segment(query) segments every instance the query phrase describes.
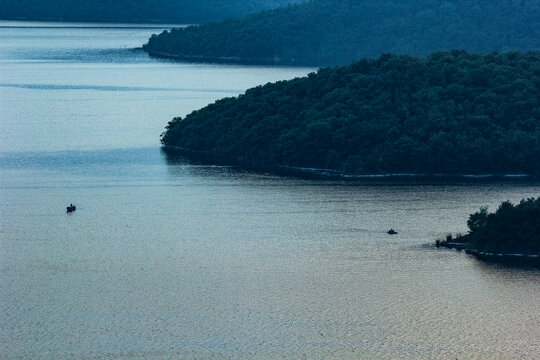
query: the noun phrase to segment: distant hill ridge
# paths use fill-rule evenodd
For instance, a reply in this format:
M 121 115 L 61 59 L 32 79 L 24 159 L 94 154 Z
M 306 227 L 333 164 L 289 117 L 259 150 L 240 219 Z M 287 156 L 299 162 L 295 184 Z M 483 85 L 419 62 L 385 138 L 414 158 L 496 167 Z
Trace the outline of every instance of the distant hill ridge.
M 169 31 L 152 37 L 144 47 L 151 54 L 190 60 L 228 61 L 260 63 L 323 65 L 347 64 L 362 58 L 375 58 L 386 52 L 424 56 L 438 50 L 462 49 L 482 53 L 493 51 L 521 50 L 525 51 L 540 49 L 540 1 L 536 0 L 314 0 L 305 3 L 263 12 L 240 19 Z
M 168 125 L 161 141 L 166 148 L 176 148 L 228 162 L 269 169 L 287 166 L 332 169 L 344 174 L 383 174 L 394 173 L 433 174 L 523 174 L 540 175 L 540 51 L 525 53 L 513 52 L 478 55 L 460 51 L 434 53 L 426 58 L 385 54 L 376 60 L 363 60 L 344 67 L 324 68 L 306 77 L 256 87 L 235 98 L 226 98 L 181 118 L 175 118 Z
M 274 8 L 296 2 L 301 0 L 135 0 L 37 0 L 0 0 L 0 19 L 7 20 L 19 19 L 38 20 L 73 21 L 106 22 L 158 22 L 181 23 L 201 23 L 221 20 L 232 17 L 239 17 L 266 9 Z

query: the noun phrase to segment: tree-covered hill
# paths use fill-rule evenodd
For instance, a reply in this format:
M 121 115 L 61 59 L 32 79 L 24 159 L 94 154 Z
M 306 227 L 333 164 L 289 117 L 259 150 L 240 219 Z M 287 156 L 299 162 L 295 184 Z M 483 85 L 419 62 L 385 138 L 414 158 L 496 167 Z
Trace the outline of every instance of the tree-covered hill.
M 174 29 L 152 37 L 144 47 L 150 53 L 159 56 L 174 56 L 186 60 L 232 61 L 295 64 L 324 65 L 347 64 L 362 58 L 375 58 L 385 52 L 423 56 L 439 50 L 464 49 L 481 53 L 496 51 L 540 49 L 540 1 L 536 0 L 313 0 L 309 2 L 248 16 L 242 19 L 181 29 Z
M 240 17 L 263 10 L 280 7 L 301 0 L 164 0 L 94 0 L 90 1 L 86 0 L 0 0 L 0 19 L 56 20 L 63 21 L 132 22 L 160 22 L 183 23 L 198 23 L 222 20 L 231 17 Z
M 222 99 L 185 117 L 172 119 L 161 140 L 166 147 L 178 147 L 197 152 L 202 152 L 234 161 L 239 159 L 263 167 L 295 166 L 334 169 L 348 173 L 513 174 L 540 174 L 540 51 L 525 53 L 513 52 L 476 55 L 461 51 L 435 53 L 423 59 L 407 56 L 383 55 L 377 60 L 362 60 L 346 67 L 324 68 L 303 78 L 269 84 L 251 89 L 239 97 Z

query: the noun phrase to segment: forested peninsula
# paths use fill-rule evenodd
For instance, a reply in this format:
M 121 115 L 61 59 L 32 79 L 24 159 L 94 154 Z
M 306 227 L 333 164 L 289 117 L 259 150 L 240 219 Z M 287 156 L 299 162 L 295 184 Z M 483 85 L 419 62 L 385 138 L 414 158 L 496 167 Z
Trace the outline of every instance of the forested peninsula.
M 130 23 L 143 22 L 176 23 L 189 24 L 223 20 L 232 17 L 240 17 L 267 9 L 275 8 L 300 1 L 300 0 L 167 0 L 94 0 L 90 1 L 86 0 L 0 0 L 0 19 L 5 20 L 23 19 L 28 20 L 39 20 L 101 22 L 126 22 Z
M 259 168 L 304 167 L 331 169 L 341 174 L 386 174 L 390 173 L 427 174 L 540 174 L 540 51 L 495 53 L 480 55 L 455 50 L 450 52 L 437 52 L 425 58 L 386 54 L 375 60 L 362 60 L 345 67 L 323 68 L 302 78 L 268 84 L 250 89 L 238 97 L 222 99 L 183 118 L 178 117 L 169 122 L 161 140 L 166 149 L 177 149 L 194 154 L 203 154 L 212 161 L 222 161 Z
M 363 58 L 375 58 L 385 52 L 423 56 L 439 50 L 463 49 L 474 52 L 483 53 L 494 51 L 520 50 L 524 51 L 540 49 L 540 2 L 535 0 L 327 0 L 314 0 L 304 3 L 251 15 L 241 19 L 171 30 L 152 37 L 143 48 L 154 56 L 172 57 L 190 61 L 215 61 L 253 63 L 297 64 L 318 66 L 345 65 Z
M 467 223 L 469 230 L 469 234 L 456 236 L 448 235 L 446 239 L 437 241 L 436 246 L 464 249 L 477 257 L 489 260 L 518 261 L 522 262 L 527 260 L 538 266 L 540 265 L 540 198 L 523 199 L 519 204 L 515 205 L 507 201 L 502 203 L 494 213 L 488 213 L 487 208 L 481 208 L 478 212 L 471 214 Z

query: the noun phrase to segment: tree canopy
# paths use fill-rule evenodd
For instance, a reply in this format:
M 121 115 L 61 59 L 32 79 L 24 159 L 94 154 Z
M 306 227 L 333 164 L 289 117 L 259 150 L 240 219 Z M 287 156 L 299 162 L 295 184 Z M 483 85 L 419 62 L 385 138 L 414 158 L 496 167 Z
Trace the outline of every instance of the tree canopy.
M 519 204 L 515 205 L 507 201 L 502 203 L 494 213 L 488 213 L 486 208 L 479 209 L 480 211 L 470 215 L 468 223 L 470 231 L 464 238 L 467 242 L 467 247 L 475 250 L 493 253 L 500 253 L 507 254 L 511 253 L 528 254 L 536 254 L 540 255 L 540 198 L 530 198 L 521 201 Z
M 385 52 L 423 56 L 439 50 L 464 49 L 481 53 L 496 51 L 520 50 L 524 51 L 540 49 L 540 2 L 535 0 L 313 0 L 308 2 L 263 12 L 240 19 L 167 31 L 152 37 L 144 47 L 149 53 L 159 56 L 173 56 L 188 60 L 227 61 L 320 65 L 324 66 L 349 63 L 362 58 L 375 58 Z
M 291 166 L 333 169 L 351 174 L 402 173 L 436 174 L 540 174 L 540 51 L 495 53 L 480 55 L 455 50 L 450 52 L 437 52 L 425 58 L 386 54 L 375 60 L 362 60 L 345 67 L 324 68 L 305 77 L 258 86 L 235 98 L 225 98 L 181 118 L 175 118 L 168 125 L 162 139 L 163 145 L 212 154 L 229 159 L 241 159 L 268 167 Z
M 529 264 L 540 267 L 540 243 L 540 197 L 538 198 L 530 198 L 521 200 L 516 206 L 508 201 L 503 202 L 494 213 L 489 213 L 486 207 L 481 208 L 478 212 L 471 214 L 467 222 L 469 233 L 465 235 L 458 234 L 455 238 L 449 233 L 444 240 L 438 239 L 435 246 L 463 249 L 482 259 L 516 263 L 516 261 L 521 265 Z
M 0 19 L 18 19 L 41 20 L 74 21 L 123 22 L 161 22 L 184 23 L 199 23 L 222 20 L 227 18 L 244 16 L 248 14 L 289 4 L 301 0 L 159 0 L 91 0 L 0 0 Z

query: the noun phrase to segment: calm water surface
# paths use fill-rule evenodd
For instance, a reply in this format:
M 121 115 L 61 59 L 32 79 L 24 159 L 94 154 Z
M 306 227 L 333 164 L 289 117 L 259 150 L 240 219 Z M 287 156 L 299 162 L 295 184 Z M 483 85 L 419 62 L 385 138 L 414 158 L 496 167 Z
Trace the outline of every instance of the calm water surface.
M 468 214 L 487 204 L 493 210 L 500 201 L 540 195 L 540 184 L 526 181 L 421 183 L 408 181 L 348 183 L 309 181 L 243 172 L 227 167 L 199 165 L 160 153 L 158 137 L 172 116 L 184 115 L 221 97 L 237 95 L 253 85 L 305 75 L 313 69 L 174 63 L 150 58 L 134 49 L 160 28 L 84 25 L 66 26 L 37 23 L 0 22 L 0 359 L 264 358 L 409 359 L 534 359 L 540 356 L 540 271 L 489 265 L 456 251 L 434 250 L 432 240 L 448 232 L 465 232 Z M 70 201 L 79 206 L 75 214 L 66 214 L 64 208 Z M 392 238 L 384 233 L 392 226 L 400 233 Z

